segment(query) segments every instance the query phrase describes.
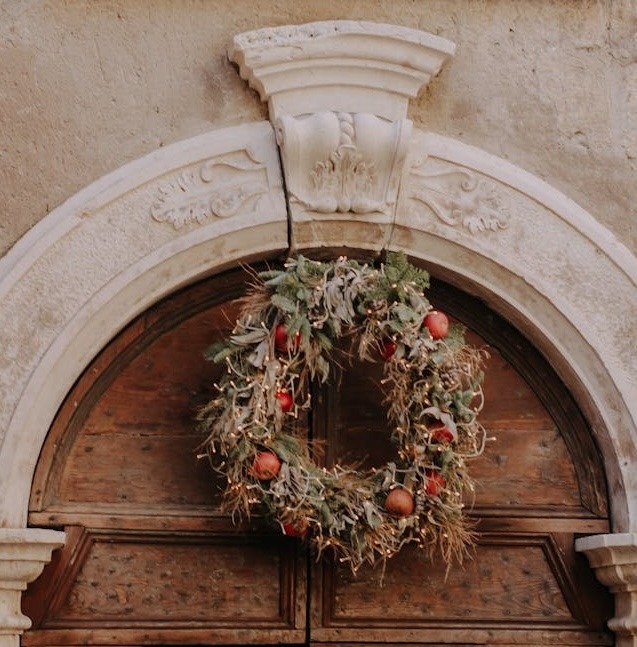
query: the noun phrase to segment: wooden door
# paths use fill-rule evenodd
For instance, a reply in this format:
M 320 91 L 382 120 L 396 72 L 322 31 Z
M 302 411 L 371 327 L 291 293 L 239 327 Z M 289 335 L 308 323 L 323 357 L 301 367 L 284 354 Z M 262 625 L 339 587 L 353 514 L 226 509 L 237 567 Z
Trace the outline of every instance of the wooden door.
M 443 564 L 426 562 L 417 550 L 405 549 L 382 570 L 361 571 L 356 577 L 327 558 L 317 562 L 299 541 L 282 536 L 256 519 L 240 529 L 218 511 L 218 477 L 204 460 L 197 460 L 198 437 L 193 424 L 194 412 L 210 395 L 217 368 L 203 361 L 202 352 L 210 342 L 227 335 L 237 314 L 237 301 L 250 278 L 243 271 L 233 271 L 189 288 L 158 304 L 116 337 L 84 373 L 60 409 L 41 454 L 33 485 L 29 518 L 32 525 L 66 529 L 68 542 L 24 596 L 24 609 L 35 625 L 24 637 L 24 645 L 257 644 L 523 644 L 608 645 L 614 642 L 604 623 L 612 614 L 610 595 L 597 584 L 584 558 L 573 551 L 575 536 L 609 531 L 604 474 L 586 422 L 548 364 L 522 337 L 479 302 L 441 282 L 433 286 L 430 300 L 470 327 L 472 342 L 489 346 L 484 423 L 496 439 L 471 467 L 479 485 L 471 513 L 480 536 L 474 557 L 446 573 Z M 343 389 L 334 385 L 317 392 L 312 418 L 313 433 L 326 439 L 328 463 L 354 457 L 370 464 L 385 462 L 389 448 L 383 410 L 375 393 L 379 366 L 347 366 Z

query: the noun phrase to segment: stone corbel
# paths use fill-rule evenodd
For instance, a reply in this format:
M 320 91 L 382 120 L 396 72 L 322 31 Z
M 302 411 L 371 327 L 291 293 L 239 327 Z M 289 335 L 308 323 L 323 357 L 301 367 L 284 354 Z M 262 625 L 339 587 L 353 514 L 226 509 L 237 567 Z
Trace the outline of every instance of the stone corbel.
M 65 540 L 65 533 L 60 531 L 27 528 L 17 529 L 0 528 L 0 647 L 18 647 L 20 635 L 31 626 L 31 620 L 21 613 L 21 595 L 29 583 L 36 579 L 50 560 L 53 550 L 62 546 Z
M 401 175 L 411 137 L 412 123 L 406 118 L 408 104 L 441 68 L 456 48 L 453 43 L 428 33 L 397 26 L 367 22 L 328 21 L 303 25 L 263 29 L 241 34 L 235 37 L 228 57 L 239 66 L 240 73 L 268 104 L 271 121 L 276 130 L 288 195 L 292 227 L 292 246 L 298 248 L 344 245 L 379 250 L 387 243 L 394 220 Z M 338 219 L 338 228 L 330 223 Z
M 609 534 L 584 537 L 576 540 L 576 549 L 586 555 L 599 581 L 610 589 L 615 598 L 615 615 L 608 623 L 609 628 L 616 633 L 616 647 L 637 647 L 637 533 L 628 534 Z

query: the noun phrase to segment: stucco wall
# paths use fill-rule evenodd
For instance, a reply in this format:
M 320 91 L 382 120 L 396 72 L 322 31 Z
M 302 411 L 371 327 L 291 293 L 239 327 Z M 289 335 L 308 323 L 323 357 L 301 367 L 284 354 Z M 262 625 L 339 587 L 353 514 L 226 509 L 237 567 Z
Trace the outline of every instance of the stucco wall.
M 635 173 L 637 169 L 637 4 L 636 0 L 582 0 L 526 1 L 512 0 L 366 1 L 232 0 L 6 0 L 0 4 L 0 253 L 4 252 L 39 219 L 78 190 L 108 172 L 159 147 L 214 128 L 266 117 L 266 110 L 227 60 L 224 52 L 234 34 L 259 27 L 333 19 L 361 19 L 405 25 L 438 34 L 458 43 L 456 56 L 422 96 L 411 104 L 410 117 L 420 126 L 464 141 L 505 158 L 547 181 L 579 203 L 635 251 L 637 245 Z

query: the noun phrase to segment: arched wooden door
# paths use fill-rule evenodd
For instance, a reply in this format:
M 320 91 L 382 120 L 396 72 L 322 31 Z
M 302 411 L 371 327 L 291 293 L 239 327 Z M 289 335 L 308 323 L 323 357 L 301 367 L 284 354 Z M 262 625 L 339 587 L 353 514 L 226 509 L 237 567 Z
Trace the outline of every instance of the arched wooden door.
M 584 558 L 573 551 L 575 536 L 609 531 L 604 474 L 587 424 L 549 365 L 518 333 L 476 300 L 442 283 L 433 284 L 429 299 L 468 326 L 473 342 L 490 346 L 485 387 L 488 401 L 481 419 L 496 439 L 471 466 L 479 485 L 472 513 L 480 537 L 474 558 L 446 573 L 443 565 L 426 561 L 416 550 L 405 549 L 386 565 L 382 585 L 380 569 L 360 572 L 357 577 L 325 558 L 317 563 L 298 541 L 279 535 L 256 520 L 240 530 L 218 511 L 215 476 L 206 461 L 195 458 L 199 439 L 193 426 L 193 412 L 209 395 L 217 368 L 203 360 L 202 352 L 209 343 L 228 334 L 249 276 L 238 270 L 208 279 L 158 304 L 118 335 L 87 369 L 61 407 L 43 448 L 33 485 L 29 518 L 32 525 L 66 529 L 68 542 L 24 596 L 24 609 L 35 624 L 23 637 L 24 645 L 259 644 L 443 644 L 608 645 L 614 642 L 604 623 L 612 614 L 610 595 L 597 584 Z M 356 457 L 371 463 L 385 462 L 389 447 L 373 366 L 353 365 L 339 388 L 333 386 L 318 392 L 311 419 L 314 434 L 327 439 L 327 461 Z

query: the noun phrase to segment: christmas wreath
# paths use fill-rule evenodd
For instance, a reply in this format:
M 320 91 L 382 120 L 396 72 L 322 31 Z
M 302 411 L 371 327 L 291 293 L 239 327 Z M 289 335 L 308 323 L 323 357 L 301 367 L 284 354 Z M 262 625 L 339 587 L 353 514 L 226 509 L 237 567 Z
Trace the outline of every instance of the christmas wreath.
M 481 454 L 486 436 L 476 417 L 482 405 L 482 366 L 485 353 L 465 343 L 463 327 L 449 324 L 446 314 L 433 309 L 424 293 L 429 286 L 428 273 L 411 265 L 403 254 L 390 254 L 378 268 L 342 257 L 331 263 L 317 262 L 301 256 L 286 263 L 284 269 L 261 272 L 245 302 L 230 338 L 207 349 L 206 358 L 226 364 L 214 397 L 198 414 L 206 438 L 205 447 L 215 467 L 225 476 L 224 508 L 235 519 L 259 510 L 277 524 L 284 534 L 307 538 L 320 554 L 328 547 L 355 572 L 362 564 L 383 561 L 397 553 L 404 545 L 414 542 L 429 552 L 439 551 L 447 564 L 463 556 L 473 540 L 473 532 L 463 513 L 463 495 L 474 490 L 466 468 L 466 459 Z M 309 407 L 311 381 L 327 382 L 333 374 L 337 340 L 351 340 L 350 357 L 385 363 L 383 385 L 388 422 L 397 451 L 394 461 L 367 471 L 344 465 L 320 466 L 314 458 L 316 447 L 298 432 L 300 411 Z

